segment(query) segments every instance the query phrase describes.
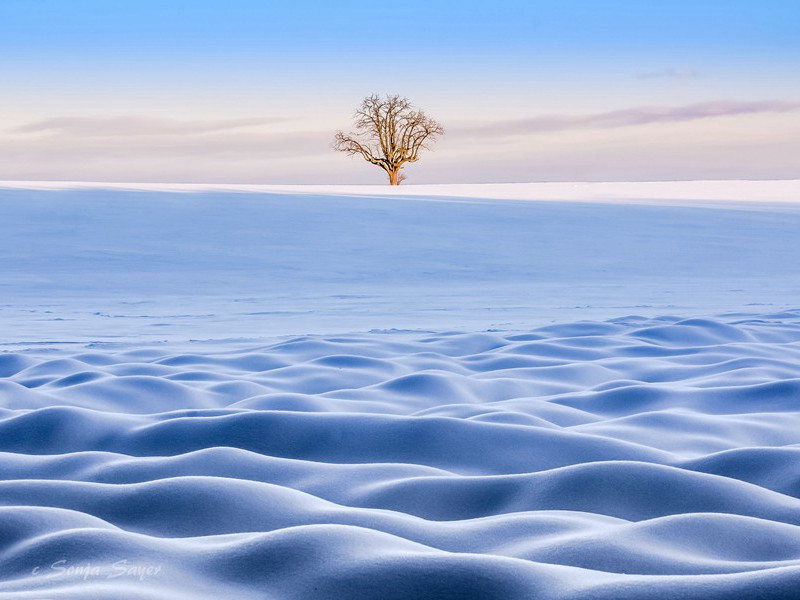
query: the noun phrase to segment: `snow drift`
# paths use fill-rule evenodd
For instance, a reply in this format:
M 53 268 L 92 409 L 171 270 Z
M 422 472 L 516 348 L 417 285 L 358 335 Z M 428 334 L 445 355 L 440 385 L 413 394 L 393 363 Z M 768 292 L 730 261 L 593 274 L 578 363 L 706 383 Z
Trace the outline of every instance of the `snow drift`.
M 226 595 L 239 598 L 632 598 L 789 598 L 800 580 L 800 368 L 800 311 L 712 320 L 631 317 L 544 327 L 525 333 L 378 333 L 328 337 L 304 336 L 266 345 L 196 343 L 178 347 L 97 345 L 68 349 L 39 349 L 1 354 L 3 412 L 0 427 L 1 598 L 49 597 L 194 598 Z
M 195 600 L 199 598 L 597 600 L 795 598 L 800 586 L 800 257 L 797 182 L 745 183 L 419 188 L 379 196 L 368 190 L 154 189 L 7 189 L 0 191 L 0 290 L 0 599 Z

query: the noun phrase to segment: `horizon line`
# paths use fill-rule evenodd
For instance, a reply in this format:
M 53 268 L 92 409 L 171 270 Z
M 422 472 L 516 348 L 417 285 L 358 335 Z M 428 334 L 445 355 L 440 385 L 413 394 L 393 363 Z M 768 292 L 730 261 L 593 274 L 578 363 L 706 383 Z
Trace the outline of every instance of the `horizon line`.
M 218 184 L 166 183 L 127 183 L 63 181 L 0 181 L 0 191 L 8 190 L 52 192 L 65 191 L 89 191 L 171 193 L 231 193 L 342 197 L 387 198 L 414 200 L 478 202 L 498 201 L 563 202 L 594 204 L 652 205 L 716 208 L 735 206 L 739 208 L 778 205 L 794 208 L 800 205 L 800 179 L 786 180 L 698 180 L 494 183 L 428 184 L 413 184 L 405 186 L 392 186 L 385 184 Z

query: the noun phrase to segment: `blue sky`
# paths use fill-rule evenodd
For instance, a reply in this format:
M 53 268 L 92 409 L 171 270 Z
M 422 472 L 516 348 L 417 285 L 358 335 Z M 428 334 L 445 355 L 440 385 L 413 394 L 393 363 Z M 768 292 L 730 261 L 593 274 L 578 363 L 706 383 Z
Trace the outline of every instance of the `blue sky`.
M 409 168 L 409 182 L 614 179 L 779 178 L 797 176 L 800 90 L 800 5 L 795 1 L 689 0 L 586 0 L 490 2 L 416 1 L 390 5 L 355 1 L 158 0 L 4 0 L 0 5 L 0 72 L 5 84 L 0 110 L 5 122 L 0 153 L 7 170 L 0 179 L 53 179 L 286 182 L 380 182 L 378 170 L 330 152 L 330 138 L 335 128 L 346 127 L 353 108 L 369 92 L 405 94 L 444 123 L 449 131 L 435 153 Z

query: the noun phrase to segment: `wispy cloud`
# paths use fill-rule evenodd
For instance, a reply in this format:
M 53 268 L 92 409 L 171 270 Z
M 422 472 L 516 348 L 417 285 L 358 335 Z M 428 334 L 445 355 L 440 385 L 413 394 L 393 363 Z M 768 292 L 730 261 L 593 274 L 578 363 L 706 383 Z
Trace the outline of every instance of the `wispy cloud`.
M 664 68 L 655 70 L 636 73 L 635 76 L 638 79 L 693 79 L 703 77 L 702 73 L 693 69 L 677 68 Z
M 260 126 L 289 120 L 283 117 L 209 120 L 183 120 L 136 116 L 111 116 L 107 117 L 57 117 L 33 122 L 14 128 L 13 133 L 42 133 L 59 136 L 80 137 L 127 137 L 158 136 L 186 136 L 207 134 Z
M 213 158 L 220 161 L 239 160 L 243 157 L 269 158 L 306 157 L 321 154 L 331 154 L 331 131 L 310 131 L 285 133 L 262 133 L 226 132 L 213 134 L 202 138 L 190 136 L 150 137 L 82 137 L 72 138 L 59 136 L 46 138 L 32 137 L 18 140 L 12 144 L 0 145 L 0 159 L 12 155 L 26 158 L 31 161 L 46 161 L 60 157 L 85 160 L 118 161 L 161 158 L 172 160 L 188 160 L 200 157 Z
M 499 121 L 470 126 L 450 127 L 450 133 L 474 138 L 505 137 L 574 130 L 620 128 L 662 123 L 674 123 L 694 121 L 704 119 L 753 114 L 784 113 L 800 109 L 800 102 L 763 101 L 755 102 L 719 101 L 675 107 L 639 107 L 607 112 L 575 116 L 553 115 L 526 119 Z

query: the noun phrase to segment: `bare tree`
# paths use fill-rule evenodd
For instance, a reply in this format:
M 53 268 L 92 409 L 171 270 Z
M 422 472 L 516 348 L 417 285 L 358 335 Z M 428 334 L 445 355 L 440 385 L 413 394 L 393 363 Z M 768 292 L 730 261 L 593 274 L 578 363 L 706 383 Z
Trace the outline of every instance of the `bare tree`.
M 445 131 L 440 124 L 412 105 L 408 99 L 395 95 L 383 97 L 372 95 L 364 99 L 354 116 L 354 132 L 348 133 L 337 131 L 335 138 L 334 149 L 352 155 L 360 155 L 367 161 L 382 168 L 388 174 L 390 185 L 399 185 L 405 177 L 400 171 L 406 163 L 417 162 L 421 150 L 430 148 L 430 144 Z

